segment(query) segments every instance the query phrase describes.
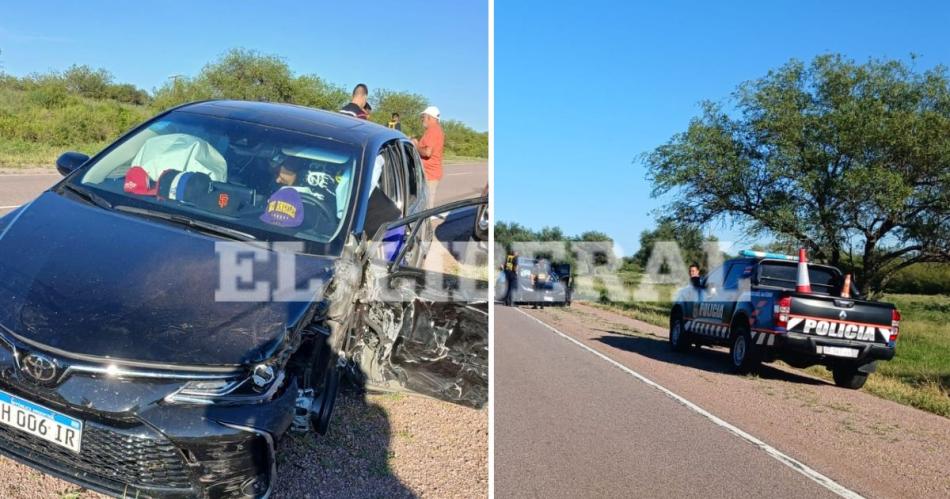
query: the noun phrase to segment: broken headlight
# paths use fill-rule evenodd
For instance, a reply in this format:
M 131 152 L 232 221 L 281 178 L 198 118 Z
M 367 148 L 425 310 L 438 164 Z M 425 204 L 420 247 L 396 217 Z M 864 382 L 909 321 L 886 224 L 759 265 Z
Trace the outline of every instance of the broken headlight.
M 232 379 L 219 379 L 197 380 L 188 381 L 177 390 L 165 397 L 165 401 L 171 403 L 202 404 L 228 404 L 253 403 L 269 400 L 283 383 L 284 372 L 264 362 L 255 366 L 246 376 Z

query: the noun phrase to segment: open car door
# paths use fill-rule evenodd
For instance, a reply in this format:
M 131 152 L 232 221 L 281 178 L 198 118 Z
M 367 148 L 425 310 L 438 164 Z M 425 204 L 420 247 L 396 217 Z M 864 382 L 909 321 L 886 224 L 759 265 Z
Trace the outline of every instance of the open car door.
M 480 207 L 487 204 L 487 197 L 481 197 L 443 205 L 381 226 L 365 248 L 363 282 L 358 298 L 355 325 L 346 347 L 347 357 L 353 361 L 355 374 L 369 390 L 412 392 L 467 406 L 482 407 L 488 399 L 488 304 L 489 296 L 487 255 L 477 255 L 478 248 L 487 253 L 487 246 L 473 239 L 473 230 Z M 427 242 L 420 239 L 430 228 L 434 238 L 429 243 L 424 259 L 411 259 L 406 257 L 425 248 Z M 413 260 L 422 262 L 415 266 L 406 263 Z

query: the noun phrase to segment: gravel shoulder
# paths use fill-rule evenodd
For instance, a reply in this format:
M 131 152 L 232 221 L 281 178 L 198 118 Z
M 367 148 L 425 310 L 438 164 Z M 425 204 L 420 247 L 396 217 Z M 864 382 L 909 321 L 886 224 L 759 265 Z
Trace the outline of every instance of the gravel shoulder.
M 686 354 L 672 353 L 668 347 L 665 330 L 619 314 L 575 302 L 570 309 L 523 310 L 633 369 L 848 487 L 868 497 L 950 497 L 950 420 L 860 392 L 840 389 L 825 381 L 788 368 L 767 365 L 757 376 L 739 376 L 729 373 L 725 349 L 704 348 Z

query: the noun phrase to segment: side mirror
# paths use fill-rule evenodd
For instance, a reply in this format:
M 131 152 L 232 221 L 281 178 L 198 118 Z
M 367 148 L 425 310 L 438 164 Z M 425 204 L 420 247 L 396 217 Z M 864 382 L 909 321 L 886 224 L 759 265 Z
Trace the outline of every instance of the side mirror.
M 56 161 L 56 167 L 60 174 L 65 177 L 89 160 L 89 156 L 78 152 L 65 152 Z

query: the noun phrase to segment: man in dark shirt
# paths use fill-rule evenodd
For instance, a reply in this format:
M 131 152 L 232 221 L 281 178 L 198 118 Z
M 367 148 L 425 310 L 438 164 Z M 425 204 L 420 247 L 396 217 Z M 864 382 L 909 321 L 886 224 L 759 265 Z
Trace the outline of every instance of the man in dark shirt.
M 361 119 L 367 119 L 369 114 L 368 104 L 367 100 L 368 96 L 368 89 L 366 85 L 361 82 L 354 87 L 352 94 L 351 102 L 344 106 L 339 112 Z
M 702 288 L 701 283 L 701 274 L 699 266 L 697 263 L 692 263 L 689 267 L 689 274 L 690 282 L 694 287 L 698 289 Z

